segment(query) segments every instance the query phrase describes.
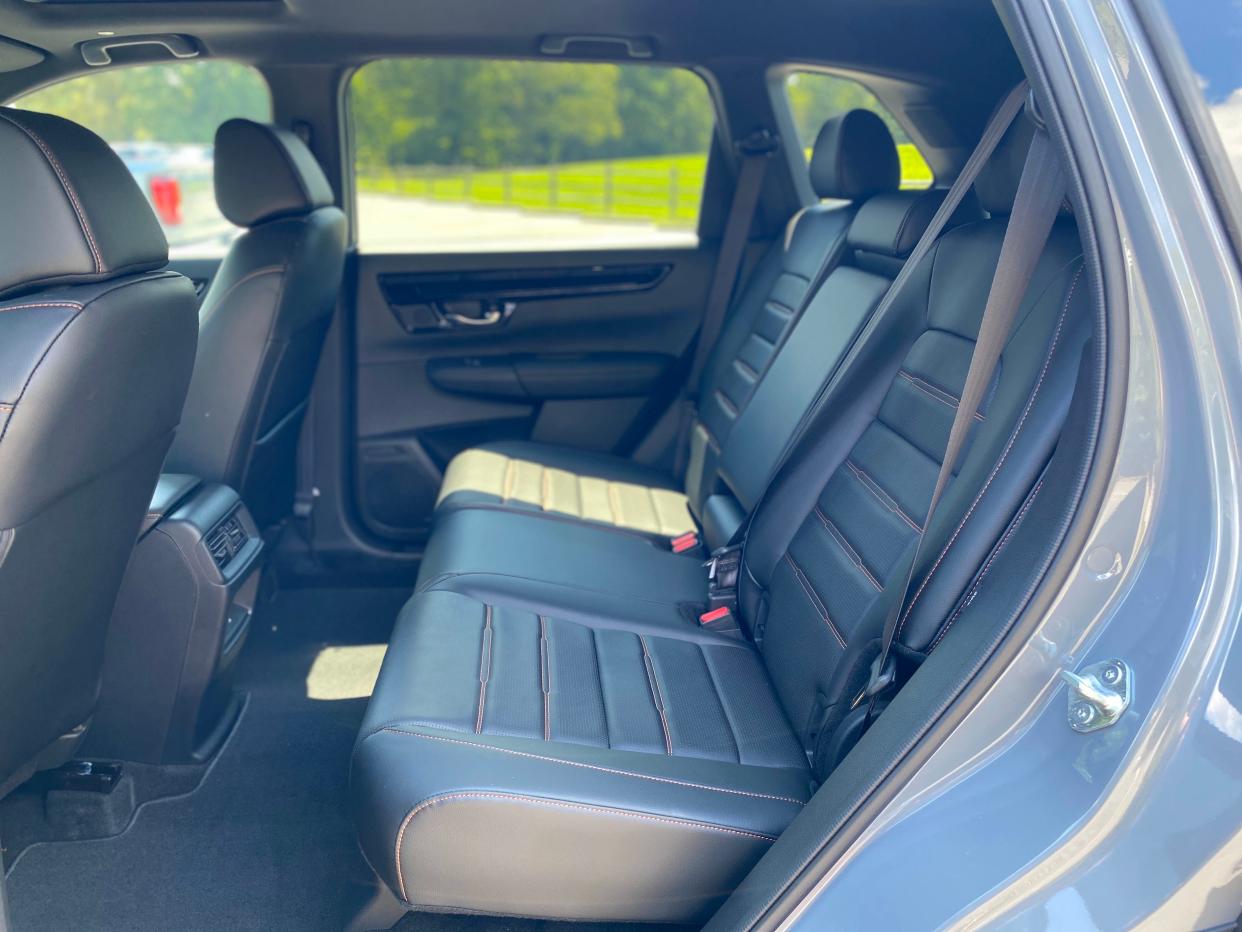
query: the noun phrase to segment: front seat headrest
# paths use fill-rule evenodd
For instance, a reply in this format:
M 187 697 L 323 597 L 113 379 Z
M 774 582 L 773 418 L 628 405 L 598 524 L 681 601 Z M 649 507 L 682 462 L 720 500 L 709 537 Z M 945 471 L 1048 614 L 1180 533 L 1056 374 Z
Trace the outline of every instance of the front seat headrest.
M 296 135 L 279 127 L 238 118 L 224 122 L 216 131 L 214 153 L 214 179 L 216 198 L 220 211 L 230 222 L 243 227 L 252 227 L 266 221 L 305 214 L 334 202 L 333 192 L 327 179 L 312 153 Z
M 147 199 L 120 158 L 103 139 L 76 123 L 51 115 L 0 107 L 0 202 L 3 206 L 3 224 L 0 228 L 0 299 L 60 284 L 91 282 L 159 268 L 168 262 L 167 242 Z
M 810 163 L 810 180 L 817 197 L 856 200 L 881 192 L 896 190 L 900 184 L 900 160 L 894 140 L 883 120 L 870 110 L 854 109 L 828 120 L 820 130 L 813 148 Z

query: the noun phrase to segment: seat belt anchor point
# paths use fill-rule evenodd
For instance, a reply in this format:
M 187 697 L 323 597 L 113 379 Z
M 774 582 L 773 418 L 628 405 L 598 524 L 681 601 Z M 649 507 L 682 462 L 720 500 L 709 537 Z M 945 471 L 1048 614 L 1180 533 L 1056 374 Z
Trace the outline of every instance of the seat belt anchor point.
M 736 141 L 735 146 L 738 153 L 743 157 L 758 156 L 769 157 L 776 153 L 780 146 L 780 136 L 767 128 L 758 128 Z
M 892 653 L 877 655 L 872 664 L 870 678 L 863 695 L 871 701 L 890 688 L 896 682 L 896 665 Z

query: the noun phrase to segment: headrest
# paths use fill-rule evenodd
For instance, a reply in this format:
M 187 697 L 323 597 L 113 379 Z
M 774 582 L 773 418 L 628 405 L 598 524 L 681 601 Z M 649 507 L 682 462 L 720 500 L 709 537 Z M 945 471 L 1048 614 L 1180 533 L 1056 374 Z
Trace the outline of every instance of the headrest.
M 0 245 L 0 298 L 54 285 L 96 281 L 158 268 L 167 263 L 167 242 L 147 200 L 120 158 L 99 136 L 76 124 L 56 116 L 0 107 Z
M 216 198 L 221 213 L 236 226 L 249 227 L 278 218 L 302 215 L 333 203 L 333 193 L 323 171 L 306 145 L 294 134 L 282 128 L 238 118 L 224 122 L 216 131 L 214 151 L 214 179 Z
M 854 249 L 890 258 L 905 259 L 915 247 L 943 200 L 946 193 L 943 189 L 920 191 L 899 191 L 878 194 L 868 200 L 858 209 L 847 234 L 847 244 Z M 967 196 L 950 220 L 949 227 L 982 218 L 975 198 Z
M 813 147 L 810 164 L 810 179 L 813 190 L 821 198 L 856 200 L 879 192 L 896 190 L 900 183 L 900 161 L 897 149 L 891 134 L 881 118 L 871 111 L 855 109 L 828 120 L 821 129 Z
M 993 215 L 999 214 L 1004 215 L 1011 211 L 1028 152 L 1034 133 L 1034 125 L 1024 111 L 1017 116 L 976 178 L 974 189 L 982 209 Z

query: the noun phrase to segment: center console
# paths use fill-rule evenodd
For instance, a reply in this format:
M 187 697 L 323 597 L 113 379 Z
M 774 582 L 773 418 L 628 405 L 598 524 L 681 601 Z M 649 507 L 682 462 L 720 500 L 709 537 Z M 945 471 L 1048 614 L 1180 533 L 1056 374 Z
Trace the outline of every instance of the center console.
M 161 477 L 122 584 L 108 637 L 100 700 L 81 753 L 92 758 L 167 763 L 205 761 L 225 739 L 242 705 L 233 688 L 233 670 L 246 638 L 258 591 L 264 543 L 250 515 L 234 489 L 186 475 L 170 474 Z

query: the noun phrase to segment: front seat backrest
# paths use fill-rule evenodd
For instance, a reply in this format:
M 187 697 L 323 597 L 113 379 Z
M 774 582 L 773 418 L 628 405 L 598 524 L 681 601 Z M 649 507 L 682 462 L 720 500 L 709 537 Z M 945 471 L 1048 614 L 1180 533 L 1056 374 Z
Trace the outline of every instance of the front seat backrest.
M 75 742 L 92 714 L 99 686 L 107 628 L 120 582 L 181 412 L 193 364 L 197 332 L 195 290 L 186 278 L 165 270 L 168 246 L 148 203 L 122 162 L 103 140 L 76 124 L 51 116 L 0 107 L 0 201 L 4 206 L 0 237 L 0 795 L 37 767 L 58 764 L 72 752 Z
M 347 229 L 344 214 L 333 205 L 333 193 L 319 165 L 302 141 L 285 129 L 237 118 L 224 123 L 216 133 L 214 160 L 216 199 L 225 218 L 247 230 L 235 240 L 201 305 L 198 359 L 180 429 L 168 462 L 169 471 L 192 473 L 236 488 L 262 527 L 273 524 L 288 514 L 292 501 L 299 432 L 324 339 L 341 284 Z

